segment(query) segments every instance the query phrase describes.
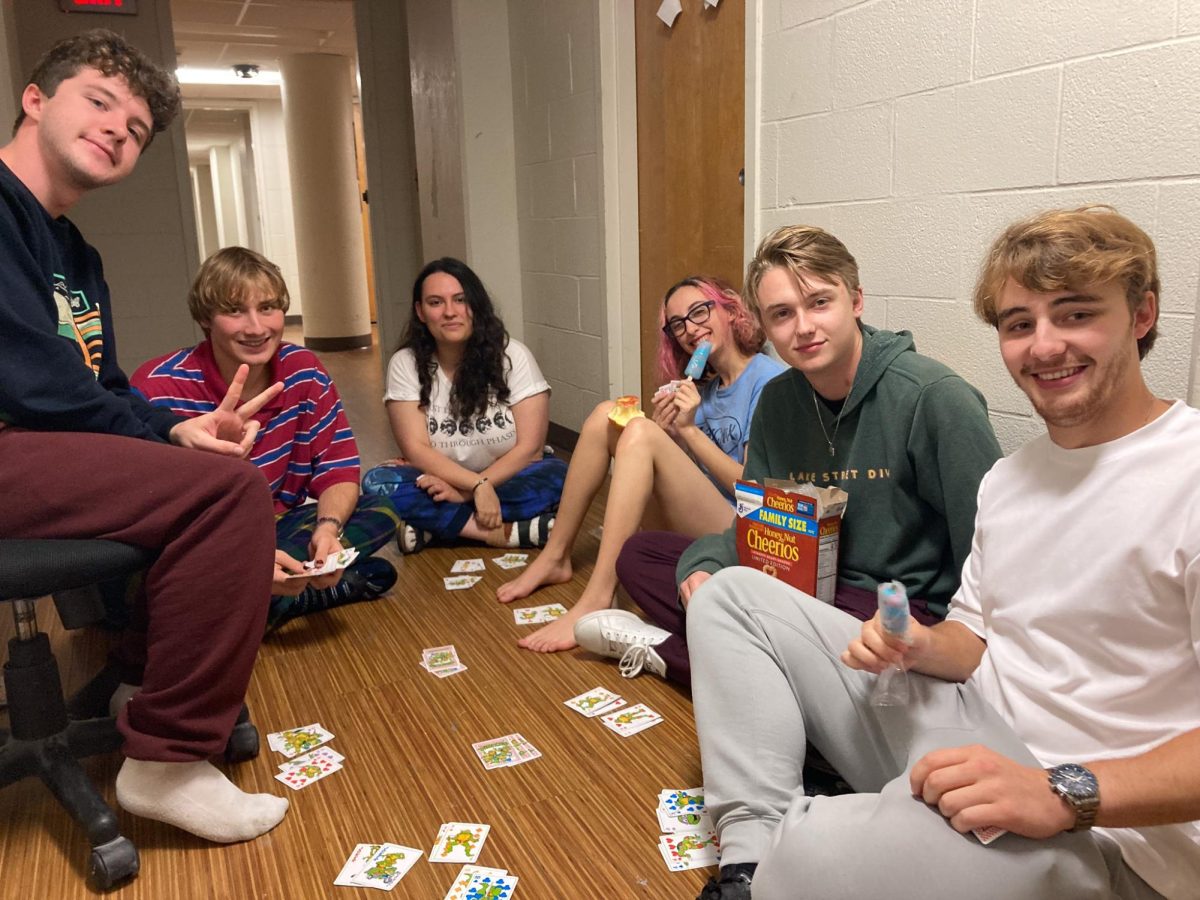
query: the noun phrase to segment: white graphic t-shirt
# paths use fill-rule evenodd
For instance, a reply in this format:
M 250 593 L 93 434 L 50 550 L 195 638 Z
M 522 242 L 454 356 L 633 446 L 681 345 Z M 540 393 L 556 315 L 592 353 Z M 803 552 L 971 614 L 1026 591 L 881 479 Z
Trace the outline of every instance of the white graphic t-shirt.
M 484 414 L 457 420 L 451 417 L 449 407 L 452 384 L 439 365 L 431 387 L 429 404 L 425 411 L 431 446 L 471 471 L 482 471 L 516 445 L 516 427 L 510 408 L 524 399 L 551 390 L 527 346 L 511 338 L 506 349 L 505 379 L 511 395 L 503 405 L 491 397 Z M 420 401 L 420 385 L 413 350 L 405 348 L 395 352 L 389 364 L 385 401 Z

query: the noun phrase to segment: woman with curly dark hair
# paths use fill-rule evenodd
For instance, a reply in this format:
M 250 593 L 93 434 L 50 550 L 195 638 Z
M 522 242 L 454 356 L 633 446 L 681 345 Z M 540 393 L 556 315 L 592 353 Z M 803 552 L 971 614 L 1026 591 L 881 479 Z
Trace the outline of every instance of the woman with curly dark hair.
M 401 551 L 409 553 L 419 551 L 432 536 L 444 540 L 467 537 L 498 547 L 543 545 L 547 539 L 567 469 L 562 461 L 542 456 L 549 423 L 549 387 L 528 347 L 510 338 L 479 278 L 464 262 L 448 257 L 428 262 L 413 284 L 412 316 L 389 366 L 385 402 L 402 459 L 371 469 L 363 478 L 363 492 L 390 496 L 402 520 L 397 534 Z

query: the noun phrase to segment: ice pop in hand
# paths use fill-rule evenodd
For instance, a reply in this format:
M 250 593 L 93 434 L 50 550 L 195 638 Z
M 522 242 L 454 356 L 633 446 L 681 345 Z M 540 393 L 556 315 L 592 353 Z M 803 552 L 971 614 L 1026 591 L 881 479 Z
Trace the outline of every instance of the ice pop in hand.
M 684 371 L 684 376 L 694 381 L 698 379 L 702 376 L 712 349 L 711 341 L 705 340 L 700 342 L 690 359 Z
M 893 581 L 879 584 L 877 590 L 878 607 L 881 627 L 887 634 L 907 641 L 909 628 L 909 605 L 906 590 L 901 583 Z M 885 670 L 878 676 L 871 692 L 870 701 L 873 706 L 903 706 L 909 703 L 909 687 L 907 675 L 903 668 L 893 666 Z

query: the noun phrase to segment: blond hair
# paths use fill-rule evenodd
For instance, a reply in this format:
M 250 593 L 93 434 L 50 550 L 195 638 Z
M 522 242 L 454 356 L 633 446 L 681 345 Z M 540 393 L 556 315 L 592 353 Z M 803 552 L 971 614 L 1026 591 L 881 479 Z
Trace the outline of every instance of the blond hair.
M 1067 210 L 1048 210 L 1012 224 L 997 238 L 983 261 L 974 294 L 974 308 L 977 316 L 995 328 L 998 324 L 998 299 L 1009 277 L 1028 290 L 1044 293 L 1077 289 L 1116 281 L 1122 284 L 1131 313 L 1138 311 L 1147 290 L 1157 297 L 1160 291 L 1155 248 L 1147 233 L 1108 205 L 1096 205 Z M 1157 337 L 1157 320 L 1138 342 L 1139 358 L 1145 358 Z
M 761 317 L 757 288 L 770 268 L 781 267 L 789 271 L 798 281 L 803 282 L 807 272 L 828 280 L 836 278 L 842 282 L 850 293 L 854 294 L 859 287 L 859 274 L 856 260 L 841 241 L 821 228 L 803 225 L 780 227 L 763 238 L 747 268 L 743 293 L 746 305 L 756 316 Z
M 203 262 L 188 294 L 188 306 L 193 319 L 204 328 L 218 313 L 233 313 L 239 310 L 248 293 L 256 289 L 286 312 L 290 304 L 288 290 L 278 267 L 260 254 L 247 248 L 234 246 L 220 249 Z

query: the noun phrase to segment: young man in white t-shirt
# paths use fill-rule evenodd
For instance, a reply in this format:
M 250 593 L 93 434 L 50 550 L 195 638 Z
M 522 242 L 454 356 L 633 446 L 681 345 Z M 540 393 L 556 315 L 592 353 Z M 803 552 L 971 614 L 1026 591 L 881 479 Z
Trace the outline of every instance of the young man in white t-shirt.
M 1047 897 L 1194 898 L 1200 896 L 1200 509 L 1200 411 L 1153 396 L 1138 365 L 1155 338 L 1159 288 L 1154 247 L 1143 231 L 1108 207 L 1044 213 L 1009 227 L 990 250 L 974 297 L 978 315 L 997 328 L 1005 366 L 1046 422 L 1048 433 L 995 465 L 981 485 L 973 546 L 946 621 L 929 628 L 910 618 L 906 641 L 884 633 L 878 617 L 862 625 L 829 606 L 793 603 L 775 579 L 736 569 L 717 574 L 697 592 L 688 611 L 694 694 L 709 804 L 721 836 L 723 867 L 701 897 L 765 900 L 795 897 Z M 831 798 L 805 798 L 800 776 L 807 739 L 861 793 Z M 896 664 L 907 668 L 910 699 L 904 706 L 875 706 L 869 698 L 878 675 Z

